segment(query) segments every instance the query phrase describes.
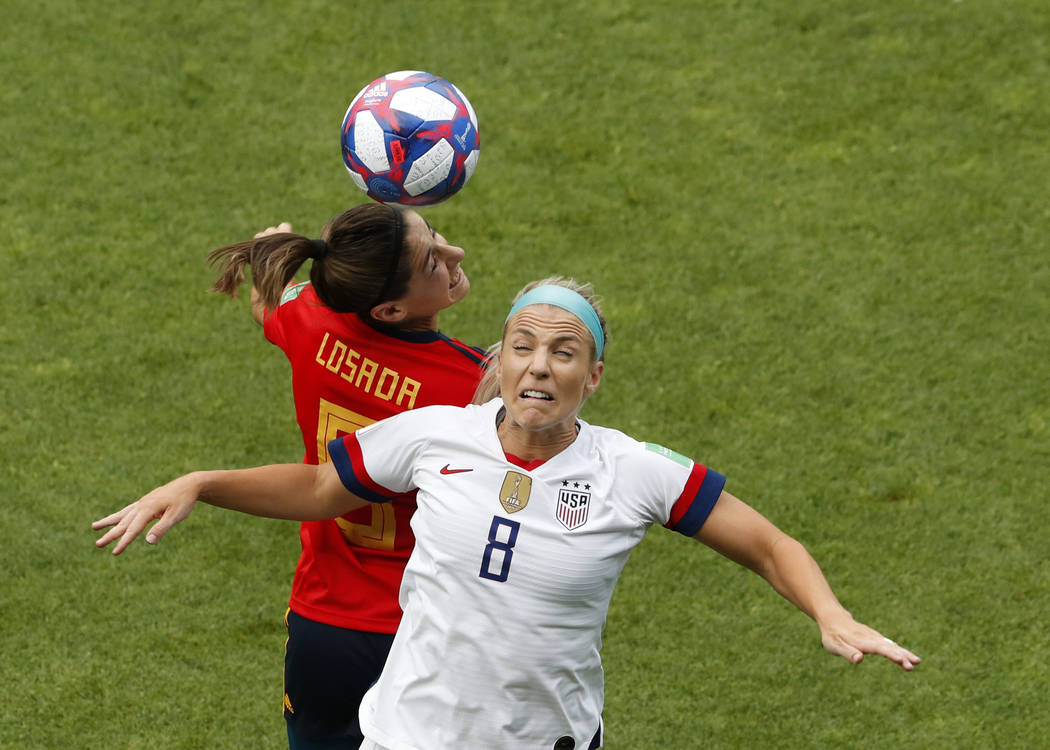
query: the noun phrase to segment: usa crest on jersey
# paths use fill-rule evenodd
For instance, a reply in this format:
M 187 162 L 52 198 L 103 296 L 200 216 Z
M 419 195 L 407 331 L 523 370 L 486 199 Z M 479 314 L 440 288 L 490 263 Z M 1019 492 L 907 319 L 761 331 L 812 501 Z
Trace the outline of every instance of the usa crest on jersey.
M 556 512 L 556 516 L 565 528 L 571 531 L 585 524 L 587 520 L 591 499 L 590 492 L 574 488 L 563 487 L 559 491 Z

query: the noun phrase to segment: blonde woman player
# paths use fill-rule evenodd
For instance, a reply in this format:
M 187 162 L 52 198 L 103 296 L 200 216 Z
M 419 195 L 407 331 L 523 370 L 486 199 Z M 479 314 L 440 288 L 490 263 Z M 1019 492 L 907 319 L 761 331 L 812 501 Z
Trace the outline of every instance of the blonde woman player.
M 614 586 L 631 550 L 656 523 L 691 537 L 762 575 L 776 590 L 817 622 L 825 649 L 856 663 L 866 654 L 880 654 L 911 671 L 920 658 L 856 620 L 841 606 L 811 555 L 797 542 L 725 490 L 722 475 L 674 452 L 583 421 L 577 416 L 585 399 L 600 386 L 607 329 L 589 288 L 555 279 L 527 286 L 509 311 L 494 373 L 501 396 L 476 406 L 421 408 L 362 429 L 330 444 L 332 462 L 321 466 L 282 465 L 235 471 L 196 472 L 177 479 L 96 523 L 94 528 L 113 527 L 96 542 L 120 552 L 156 518 L 146 540 L 154 544 L 199 501 L 255 514 L 281 518 L 327 518 L 410 491 L 417 491 L 416 542 L 400 591 L 404 615 L 381 677 L 366 695 L 359 712 L 367 750 L 455 750 L 482 748 L 574 750 L 601 747 L 603 691 L 599 639 Z

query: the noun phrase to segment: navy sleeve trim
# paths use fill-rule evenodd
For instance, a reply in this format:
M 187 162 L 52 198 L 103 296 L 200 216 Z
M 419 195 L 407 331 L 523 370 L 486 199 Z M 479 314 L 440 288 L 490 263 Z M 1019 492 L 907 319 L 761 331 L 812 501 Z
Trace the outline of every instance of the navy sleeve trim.
M 703 481 L 689 508 L 683 516 L 675 526 L 675 531 L 691 537 L 699 531 L 712 511 L 725 485 L 726 477 L 708 468 Z
M 346 438 L 337 438 L 328 444 L 330 458 L 337 471 L 341 481 L 348 491 L 369 502 L 376 503 L 383 503 L 391 501 L 395 493 L 383 494 L 384 489 L 371 480 L 362 467 L 360 471 L 361 477 L 355 470 L 350 451 L 347 444 L 350 440 L 354 441 L 353 450 L 358 456 L 360 464 L 360 454 L 354 437 L 351 435 Z

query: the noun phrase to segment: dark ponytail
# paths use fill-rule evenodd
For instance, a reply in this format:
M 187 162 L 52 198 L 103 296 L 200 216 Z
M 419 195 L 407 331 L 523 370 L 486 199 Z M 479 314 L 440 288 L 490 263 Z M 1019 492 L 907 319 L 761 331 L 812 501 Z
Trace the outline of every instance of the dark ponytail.
M 325 227 L 319 240 L 292 233 L 276 233 L 215 250 L 208 257 L 209 264 L 218 267 L 220 275 L 211 289 L 233 297 L 245 277 L 245 266 L 250 267 L 253 284 L 267 309 L 276 307 L 284 290 L 307 259 L 313 259 L 309 278 L 322 302 L 336 311 L 357 313 L 366 316 L 375 305 L 405 296 L 412 273 L 411 264 L 404 246 L 403 217 L 400 210 L 387 205 L 371 203 L 356 206 L 333 218 Z
M 304 236 L 292 233 L 276 233 L 216 250 L 208 256 L 209 264 L 218 267 L 220 275 L 211 289 L 235 298 L 237 289 L 245 278 L 245 266 L 250 266 L 253 284 L 267 308 L 272 308 L 277 305 L 284 289 L 294 278 L 297 271 L 311 256 L 314 251 L 311 240 Z

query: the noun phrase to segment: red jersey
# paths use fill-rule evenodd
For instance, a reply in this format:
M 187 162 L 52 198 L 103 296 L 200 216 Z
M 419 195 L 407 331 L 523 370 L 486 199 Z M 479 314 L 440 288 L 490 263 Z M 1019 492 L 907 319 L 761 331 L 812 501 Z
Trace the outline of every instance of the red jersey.
M 484 352 L 435 331 L 376 331 L 356 315 L 335 312 L 322 303 L 309 282 L 287 288 L 277 309 L 267 312 L 263 328 L 267 339 L 282 349 L 291 364 L 294 401 L 305 449 L 304 463 L 328 462 L 327 442 L 363 426 L 407 410 L 434 404 L 464 405 L 470 403 L 481 374 Z M 408 522 L 415 509 L 415 495 L 399 496 L 394 502 L 362 508 L 334 520 L 301 523 L 302 552 L 293 581 L 290 606 L 294 612 L 318 622 L 357 630 L 394 633 L 402 616 L 397 597 L 403 572 L 415 541 Z

